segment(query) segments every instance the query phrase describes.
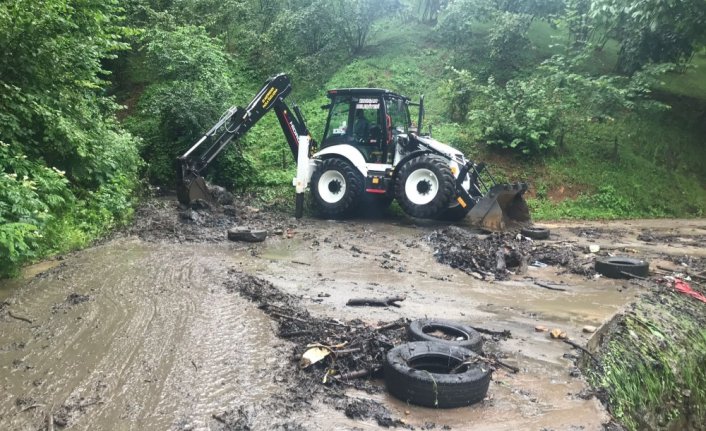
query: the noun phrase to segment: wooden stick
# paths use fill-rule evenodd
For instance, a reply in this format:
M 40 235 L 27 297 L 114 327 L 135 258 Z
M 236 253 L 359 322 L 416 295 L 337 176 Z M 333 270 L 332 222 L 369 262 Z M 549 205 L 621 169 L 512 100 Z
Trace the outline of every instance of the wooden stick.
M 269 313 L 275 316 L 292 320 L 298 321 L 304 323 L 308 323 L 308 321 L 307 320 L 296 317 L 273 311 Z
M 334 350 L 331 352 L 338 356 L 352 353 L 360 352 L 363 349 L 359 348 L 352 348 L 348 349 L 338 350 Z
M 562 341 L 567 344 L 571 345 L 571 346 L 580 350 L 586 354 L 597 364 L 599 364 L 598 360 L 592 353 L 582 346 L 568 339 L 563 339 Z
M 562 288 L 554 287 L 550 285 L 540 281 L 534 281 L 534 284 L 543 288 L 555 291 L 567 291 L 566 289 Z
M 520 370 L 519 368 L 508 364 L 503 362 L 496 358 L 492 359 L 492 361 L 493 361 L 499 365 L 509 369 L 510 370 L 515 374 L 519 372 Z
M 395 302 L 403 301 L 407 298 L 404 296 L 392 296 L 394 297 L 389 297 L 377 299 L 373 298 L 354 298 L 349 300 L 346 304 L 348 306 L 383 306 L 381 307 L 392 306 L 399 307 L 401 306 Z
M 24 408 L 23 409 L 19 411 L 21 413 L 29 410 L 32 409 L 40 407 L 46 407 L 46 405 L 37 403 L 38 404 L 33 404 Z
M 497 331 L 491 330 L 484 328 L 472 326 L 470 327 L 478 332 L 494 336 L 499 336 L 509 338 L 511 338 L 511 333 L 509 330 Z
M 628 278 L 632 278 L 645 281 L 649 279 L 647 278 L 635 275 L 625 271 L 620 271 L 621 274 L 630 277 Z
M 349 380 L 361 378 L 366 377 L 376 372 L 379 368 L 374 369 L 367 369 L 359 370 L 334 376 L 335 379 L 340 380 Z
M 13 318 L 17 320 L 23 321 L 27 323 L 31 324 L 33 323 L 32 320 L 29 319 L 24 317 L 13 314 L 12 311 L 8 310 L 8 315 L 12 318 Z
M 291 332 L 281 333 L 278 335 L 282 338 L 290 338 L 299 336 L 304 335 L 309 335 L 313 333 L 310 331 L 293 331 Z
M 405 323 L 398 320 L 378 327 L 374 329 L 374 331 L 379 332 L 381 332 L 390 329 L 396 329 L 404 326 L 406 324 Z

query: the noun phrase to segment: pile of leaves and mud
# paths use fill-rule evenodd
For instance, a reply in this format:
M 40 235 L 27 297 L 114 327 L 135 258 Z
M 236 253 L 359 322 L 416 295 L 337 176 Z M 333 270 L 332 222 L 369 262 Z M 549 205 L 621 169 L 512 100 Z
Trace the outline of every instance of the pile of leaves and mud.
M 299 298 L 281 291 L 269 282 L 249 274 L 230 269 L 226 287 L 228 292 L 237 293 L 251 301 L 277 322 L 277 336 L 292 343 L 289 358 L 293 364 L 288 375 L 278 377 L 277 381 L 287 382 L 286 390 L 271 401 L 277 410 L 299 411 L 310 406 L 317 395 L 321 395 L 320 399 L 336 408 L 352 419 L 372 419 L 382 427 L 406 426 L 400 419 L 394 418 L 388 409 L 376 401 L 351 398 L 345 395 L 344 388 L 353 387 L 371 393 L 381 392 L 383 388 L 370 379 L 361 377 L 374 377 L 380 375 L 384 357 L 389 349 L 405 341 L 406 336 L 405 327 L 407 322 L 403 319 L 393 322 L 381 322 L 375 327 L 358 320 L 344 322 L 336 319 L 315 317 L 299 304 Z M 218 421 L 222 426 L 221 430 L 244 429 L 241 425 L 248 422 L 254 412 L 241 408 L 237 410 L 226 411 Z
M 619 315 L 597 332 L 589 343 L 589 348 L 594 348 L 596 361 L 582 361 L 581 367 L 599 398 L 619 422 L 629 430 L 654 429 L 706 429 L 706 370 L 703 366 L 706 358 L 706 302 L 676 290 L 677 279 L 667 276 L 661 278 L 653 277 L 650 281 L 650 290 L 625 312 Z M 697 296 L 706 294 L 706 288 L 703 281 L 690 280 L 688 284 Z
M 706 235 L 690 235 L 666 233 L 657 233 L 647 229 L 639 234 L 637 238 L 639 240 L 648 243 L 662 243 L 696 247 L 706 247 Z
M 564 267 L 569 272 L 589 277 L 595 274 L 592 258 L 581 259 L 579 250 L 573 244 L 543 244 L 514 233 L 493 233 L 486 235 L 475 234 L 456 226 L 433 231 L 426 239 L 435 247 L 434 255 L 439 262 L 461 270 L 477 278 L 487 280 L 507 280 L 513 273 L 524 274 L 528 265 L 556 265 Z
M 234 198 L 228 194 L 222 196 L 212 205 L 202 201 L 195 201 L 188 207 L 179 203 L 175 196 L 169 196 L 146 199 L 136 210 L 133 224 L 125 231 L 125 234 L 138 236 L 143 240 L 153 242 L 163 241 L 176 242 L 219 242 L 227 240 L 227 230 L 241 225 L 248 228 L 265 230 L 270 234 L 280 234 L 300 223 L 284 213 L 273 211 L 263 211 L 250 204 L 252 200 L 245 197 Z

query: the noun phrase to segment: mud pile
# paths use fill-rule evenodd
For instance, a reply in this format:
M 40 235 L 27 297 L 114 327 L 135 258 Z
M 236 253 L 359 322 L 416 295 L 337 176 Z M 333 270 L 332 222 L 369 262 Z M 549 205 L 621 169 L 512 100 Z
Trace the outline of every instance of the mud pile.
M 556 265 L 564 267 L 570 272 L 591 277 L 595 273 L 590 262 L 580 262 L 577 252 L 572 245 L 551 245 L 539 243 L 513 233 L 492 233 L 488 235 L 482 235 L 474 234 L 456 226 L 452 226 L 447 228 L 436 230 L 426 238 L 435 248 L 434 255 L 439 262 L 464 271 L 469 274 L 487 279 L 492 278 L 505 281 L 513 272 L 523 273 L 528 265 L 539 263 L 549 265 Z
M 175 196 L 165 196 L 167 197 L 147 199 L 136 209 L 134 223 L 124 232 L 128 235 L 135 235 L 148 242 L 166 241 L 171 242 L 219 242 L 227 240 L 227 230 L 237 226 L 245 226 L 249 228 L 266 230 L 270 233 L 281 231 L 296 222 L 289 215 L 275 211 L 261 211 L 247 203 L 252 200 L 241 196 L 229 205 L 210 205 L 198 200 L 189 207 L 182 205 L 177 201 Z

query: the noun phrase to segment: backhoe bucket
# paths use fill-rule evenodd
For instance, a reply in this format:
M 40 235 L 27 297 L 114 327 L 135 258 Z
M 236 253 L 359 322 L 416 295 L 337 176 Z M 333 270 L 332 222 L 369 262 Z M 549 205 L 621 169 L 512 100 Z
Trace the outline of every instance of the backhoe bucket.
M 208 189 L 204 178 L 199 176 L 188 182 L 180 182 L 177 186 L 177 195 L 179 202 L 185 205 L 191 205 L 191 203 L 197 200 L 202 200 L 209 203 L 214 202 Z
M 522 196 L 527 189 L 527 185 L 522 183 L 516 183 L 514 184 L 499 184 L 492 187 L 487 194 L 479 199 L 475 204 L 469 213 L 471 223 L 492 231 L 501 231 L 506 229 L 508 225 L 514 222 L 526 222 L 530 220 L 529 209 L 526 202 Z

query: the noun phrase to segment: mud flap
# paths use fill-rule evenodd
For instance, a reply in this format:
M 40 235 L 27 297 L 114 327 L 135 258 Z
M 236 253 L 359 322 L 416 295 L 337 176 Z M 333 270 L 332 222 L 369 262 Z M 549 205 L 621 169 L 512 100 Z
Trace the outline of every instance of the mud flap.
M 197 200 L 202 200 L 208 202 L 209 204 L 214 203 L 205 181 L 202 177 L 198 176 L 189 182 L 180 182 L 177 186 L 177 195 L 179 202 L 187 206 Z
M 492 231 L 500 231 L 505 230 L 508 224 L 514 222 L 526 222 L 530 220 L 529 209 L 526 202 L 522 196 L 527 189 L 527 185 L 523 183 L 516 183 L 512 184 L 499 184 L 492 187 L 485 196 L 479 198 L 469 213 L 471 223 Z

